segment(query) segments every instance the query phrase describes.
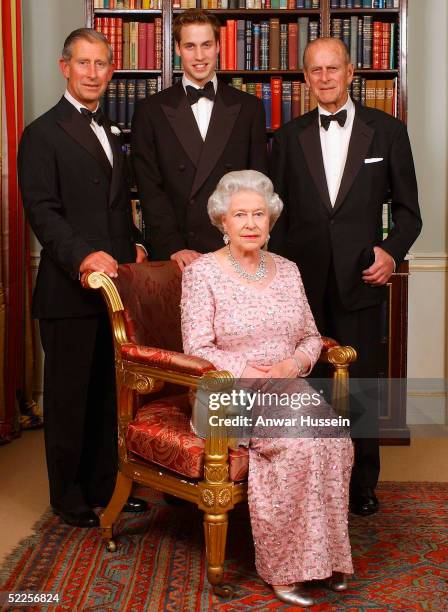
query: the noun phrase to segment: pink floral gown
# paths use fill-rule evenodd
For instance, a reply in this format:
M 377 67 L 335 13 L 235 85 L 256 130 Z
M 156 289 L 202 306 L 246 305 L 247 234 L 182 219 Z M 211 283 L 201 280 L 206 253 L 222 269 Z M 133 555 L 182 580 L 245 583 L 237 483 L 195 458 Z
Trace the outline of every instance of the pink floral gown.
M 335 571 L 353 573 L 347 521 L 348 513 L 348 489 L 353 456 L 352 444 L 349 438 L 293 438 L 252 438 L 249 447 L 249 475 L 248 494 L 257 570 L 262 579 L 271 584 L 285 584 L 328 577 Z M 299 272 L 295 264 L 273 253 L 276 273 L 270 284 L 262 289 L 242 283 L 224 271 L 213 253 L 207 253 L 184 269 L 182 290 L 182 334 L 185 353 L 208 359 L 217 369 L 229 371 L 238 379 L 248 363 L 269 365 L 289 357 L 298 349 L 306 353 L 314 366 L 320 354 L 322 343 L 307 301 Z

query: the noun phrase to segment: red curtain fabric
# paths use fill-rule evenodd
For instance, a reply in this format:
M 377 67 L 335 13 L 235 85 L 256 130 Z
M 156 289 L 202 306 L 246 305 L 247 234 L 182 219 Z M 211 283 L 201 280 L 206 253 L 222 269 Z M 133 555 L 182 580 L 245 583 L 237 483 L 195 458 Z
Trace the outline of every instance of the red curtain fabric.
M 21 413 L 34 406 L 31 396 L 30 373 L 32 369 L 32 350 L 29 308 L 30 274 L 30 262 L 29 243 L 25 225 L 17 178 L 17 148 L 23 129 L 22 23 L 21 18 L 21 0 L 1 0 L 1 37 L 0 44 L 1 100 L 1 183 L 0 252 L 1 259 L 0 272 L 0 443 L 8 441 L 18 433 L 21 425 Z

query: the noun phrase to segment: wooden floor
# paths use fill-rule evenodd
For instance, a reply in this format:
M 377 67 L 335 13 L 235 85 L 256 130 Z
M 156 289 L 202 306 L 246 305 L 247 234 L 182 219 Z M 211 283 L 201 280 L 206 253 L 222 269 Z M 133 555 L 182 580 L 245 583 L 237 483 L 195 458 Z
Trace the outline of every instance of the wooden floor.
M 33 524 L 37 521 L 48 506 L 48 490 L 44 451 L 43 430 L 24 432 L 20 438 L 5 446 L 0 447 L 0 561 L 18 544 L 21 539 L 31 534 Z M 441 437 L 434 437 L 434 431 L 420 429 L 414 431 L 410 447 L 381 447 L 381 480 L 402 481 L 417 481 L 448 482 L 448 435 Z

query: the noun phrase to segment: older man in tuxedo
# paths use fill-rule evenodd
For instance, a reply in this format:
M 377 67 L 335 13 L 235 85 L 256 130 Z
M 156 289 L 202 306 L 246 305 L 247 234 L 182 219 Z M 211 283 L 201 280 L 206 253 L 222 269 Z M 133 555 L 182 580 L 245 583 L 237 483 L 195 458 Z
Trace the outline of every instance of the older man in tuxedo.
M 219 49 L 219 22 L 216 17 L 201 10 L 193 9 L 176 16 L 173 28 L 177 54 L 181 57 L 184 74 L 181 82 L 140 102 L 137 106 L 132 123 L 132 154 L 145 223 L 149 232 L 150 258 L 158 260 L 174 259 L 182 268 L 204 252 L 216 250 L 222 245 L 222 235 L 210 223 L 207 211 L 207 201 L 222 176 L 231 170 L 252 169 L 267 173 L 267 162 L 264 109 L 261 101 L 218 80 L 215 73 Z
M 146 260 L 146 249 L 138 245 L 139 234 L 133 224 L 125 169 L 126 163 L 117 129 L 112 127 L 99 109 L 99 101 L 113 73 L 111 48 L 103 34 L 85 28 L 73 31 L 65 41 L 60 67 L 67 82 L 66 92 L 57 105 L 29 125 L 22 136 L 19 152 L 19 177 L 24 206 L 29 222 L 43 248 L 33 300 L 33 313 L 40 323 L 41 338 L 45 354 L 44 391 L 45 442 L 51 505 L 64 522 L 79 527 L 92 527 L 100 524 L 93 507 L 107 504 L 113 491 L 117 467 L 117 440 L 113 346 L 106 312 L 99 296 L 81 289 L 79 275 L 89 270 L 102 271 L 112 277 L 116 277 L 118 264 Z M 145 502 L 130 497 L 125 510 L 136 511 L 145 510 Z
M 318 101 L 318 108 L 280 128 L 274 136 L 271 163 L 271 177 L 286 206 L 275 229 L 270 247 L 296 262 L 300 269 L 309 302 L 320 333 L 336 337 L 341 343 L 354 346 L 358 353 L 358 359 L 351 369 L 351 375 L 360 378 L 377 378 L 380 335 L 381 303 L 385 296 L 384 287 L 394 270 L 401 262 L 422 229 L 413 159 L 405 125 L 386 113 L 354 103 L 346 93 L 354 75 L 347 48 L 339 39 L 321 38 L 307 45 L 304 56 L 305 81 Z M 368 439 L 355 439 L 355 460 L 351 483 L 351 510 L 357 514 L 366 515 L 377 512 L 378 502 L 375 493 L 380 468 L 378 438 L 373 436 Z M 393 227 L 386 239 L 382 240 L 382 206 L 389 196 L 392 200 Z

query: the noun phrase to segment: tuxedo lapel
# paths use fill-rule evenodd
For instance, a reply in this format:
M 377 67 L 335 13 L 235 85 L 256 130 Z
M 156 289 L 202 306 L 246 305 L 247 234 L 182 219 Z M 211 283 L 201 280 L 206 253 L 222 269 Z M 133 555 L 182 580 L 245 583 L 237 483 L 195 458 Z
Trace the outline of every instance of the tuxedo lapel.
M 123 171 L 124 155 L 121 149 L 121 137 L 113 134 L 112 135 L 110 122 L 107 119 L 104 124 L 104 129 L 113 153 L 113 163 L 111 183 L 109 198 L 109 205 L 112 205 L 120 188 L 123 178 Z
M 315 117 L 299 134 L 298 138 L 304 154 L 309 171 L 313 179 L 322 201 L 328 210 L 332 213 L 332 208 L 328 190 L 323 160 L 319 131 L 318 114 L 315 110 Z
M 190 105 L 181 83 L 179 83 L 174 89 L 173 105 L 160 105 L 179 141 L 194 165 L 197 167 L 201 154 L 203 146 L 203 141 Z
M 112 176 L 112 168 L 110 163 L 99 140 L 93 131 L 85 117 L 80 114 L 71 103 L 64 98 L 59 102 L 62 112 L 61 117 L 57 122 L 62 129 L 85 149 L 100 165 L 110 180 Z
M 202 153 L 197 168 L 190 195 L 191 198 L 198 191 L 210 174 L 220 158 L 231 135 L 236 120 L 241 110 L 241 103 L 227 105 L 222 95 L 222 88 L 218 84 L 218 91 L 214 103 L 206 138 L 202 148 Z
M 334 206 L 335 211 L 341 206 L 349 191 L 357 175 L 363 164 L 374 135 L 374 129 L 367 125 L 359 115 L 358 107 L 356 109 L 346 162 L 340 186 Z

